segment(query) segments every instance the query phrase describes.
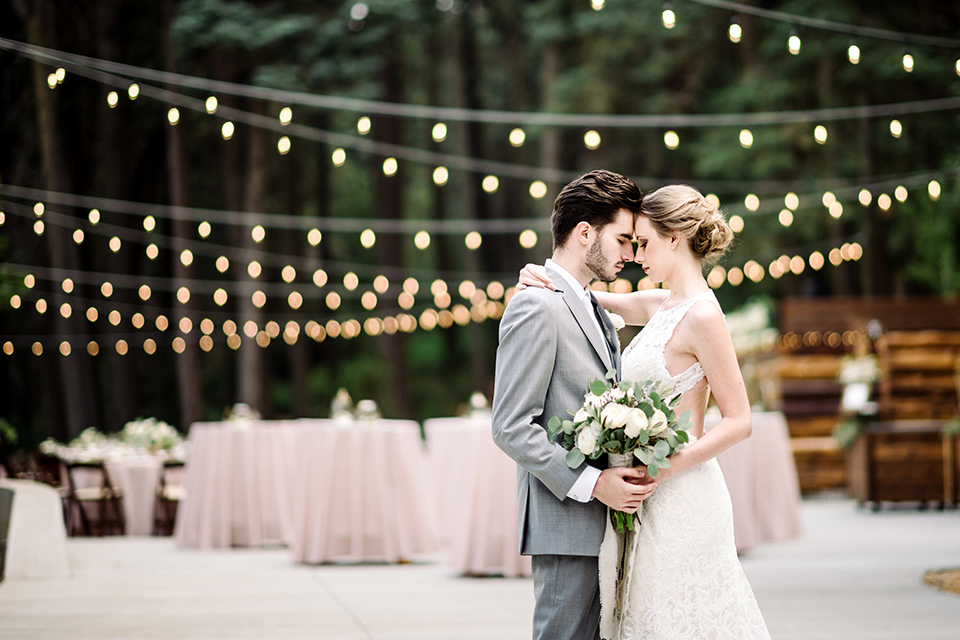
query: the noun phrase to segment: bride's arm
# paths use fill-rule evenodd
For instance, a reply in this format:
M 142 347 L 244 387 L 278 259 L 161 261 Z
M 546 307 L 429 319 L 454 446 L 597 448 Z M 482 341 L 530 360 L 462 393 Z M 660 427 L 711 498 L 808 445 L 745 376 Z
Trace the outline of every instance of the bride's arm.
M 626 325 L 637 326 L 646 325 L 650 318 L 667 298 L 670 292 L 660 289 L 648 289 L 625 294 L 597 291 L 593 292 L 602 307 L 610 310 L 622 317 Z
M 708 460 L 750 436 L 752 432 L 751 410 L 740 370 L 731 339 L 722 315 L 712 304 L 701 303 L 694 306 L 684 319 L 686 342 L 690 345 L 690 350 L 700 363 L 720 410 L 721 420 L 699 439 L 670 458 L 671 466 L 663 471 L 658 480 L 667 479 Z
M 627 325 L 643 326 L 669 295 L 666 290 L 652 289 L 623 294 L 604 292 L 594 292 L 598 301 L 603 308 L 608 309 L 621 316 Z M 520 272 L 518 283 L 518 290 L 530 286 L 554 289 L 554 285 L 542 265 L 527 263 Z

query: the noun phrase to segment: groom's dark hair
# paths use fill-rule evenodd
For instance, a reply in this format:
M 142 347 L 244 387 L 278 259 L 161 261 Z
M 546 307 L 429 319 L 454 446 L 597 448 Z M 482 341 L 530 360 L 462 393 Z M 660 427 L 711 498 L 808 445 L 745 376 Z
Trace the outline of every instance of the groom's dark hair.
M 565 186 L 555 200 L 551 220 L 554 249 L 565 244 L 576 225 L 582 221 L 588 222 L 599 231 L 613 220 L 618 210 L 625 209 L 636 215 L 639 213 L 643 195 L 641 191 L 633 181 L 620 174 L 605 170 L 594 170 L 579 177 Z

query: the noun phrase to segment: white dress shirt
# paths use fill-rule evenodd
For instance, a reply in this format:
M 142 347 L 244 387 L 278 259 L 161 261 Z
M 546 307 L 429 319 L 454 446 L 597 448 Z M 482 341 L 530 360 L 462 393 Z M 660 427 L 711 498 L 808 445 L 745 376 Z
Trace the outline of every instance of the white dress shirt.
M 579 296 L 601 339 L 606 342 L 603 331 L 597 318 L 594 309 L 589 288 L 582 285 L 565 269 L 551 259 L 547 259 L 545 266 L 554 270 L 560 274 L 565 281 L 564 286 L 581 292 Z M 592 498 L 593 491 L 599 478 L 601 470 L 589 465 L 584 465 L 583 471 L 566 496 L 580 502 L 589 502 Z

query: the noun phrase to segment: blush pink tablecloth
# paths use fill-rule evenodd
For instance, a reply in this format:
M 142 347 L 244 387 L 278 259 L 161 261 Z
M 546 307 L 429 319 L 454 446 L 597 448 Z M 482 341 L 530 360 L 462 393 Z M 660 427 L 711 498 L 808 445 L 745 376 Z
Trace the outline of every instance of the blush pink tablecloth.
M 490 415 L 474 418 L 440 418 L 427 420 L 424 425 L 434 483 L 437 488 L 436 497 L 441 516 L 441 532 L 449 548 L 449 562 L 457 572 L 465 574 L 501 574 L 507 576 L 530 576 L 530 558 L 518 554 L 519 540 L 517 510 L 516 464 L 492 440 Z
M 434 493 L 429 479 L 426 459 L 418 423 L 404 420 L 360 421 L 330 424 L 321 428 L 300 428 L 297 432 L 297 447 L 291 459 L 297 478 L 292 495 L 293 513 L 293 531 L 290 541 L 295 561 L 304 563 L 359 562 L 371 561 L 392 562 L 408 560 L 419 554 L 434 553 L 440 549 Z
M 730 493 L 733 507 L 735 540 L 738 551 L 744 551 L 765 540 L 787 539 L 799 536 L 802 531 L 800 516 L 800 493 L 798 479 L 785 418 L 781 412 L 753 412 L 753 436 L 718 455 L 718 460 Z M 707 430 L 719 420 L 719 415 L 711 413 L 704 419 Z
M 184 496 L 178 508 L 174 534 L 177 546 L 184 548 L 224 548 L 289 544 L 292 528 L 292 490 L 295 480 L 292 464 L 298 446 L 297 435 L 301 427 L 297 421 L 266 421 L 238 420 L 215 423 L 195 423 L 190 430 L 190 453 L 184 473 Z

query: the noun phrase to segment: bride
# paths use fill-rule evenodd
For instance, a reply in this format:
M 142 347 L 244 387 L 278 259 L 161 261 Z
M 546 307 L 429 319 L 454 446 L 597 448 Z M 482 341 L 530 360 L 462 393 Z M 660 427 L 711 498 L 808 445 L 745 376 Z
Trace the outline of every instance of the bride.
M 704 264 L 721 256 L 734 236 L 721 213 L 693 187 L 671 184 L 646 195 L 635 224 L 636 260 L 654 284 L 668 283 L 669 287 L 626 294 L 595 293 L 600 303 L 630 324 L 645 327 L 622 353 L 623 380 L 644 382 L 651 379 L 681 398 L 676 413 L 691 411 L 690 444 L 670 458 L 671 466 L 659 471 L 654 492 L 643 504 L 639 531 L 630 537 L 621 614 L 614 615 L 616 568 L 616 543 L 607 544 L 613 533 L 609 524 L 600 562 L 602 595 L 601 636 L 606 639 L 736 639 L 770 638 L 754 596 L 736 555 L 731 500 L 715 456 L 749 436 L 752 430 L 750 408 L 739 367 L 719 303 L 703 277 Z M 553 287 L 543 268 L 528 264 L 521 273 L 520 285 Z M 723 417 L 710 431 L 704 433 L 704 413 L 712 393 Z

